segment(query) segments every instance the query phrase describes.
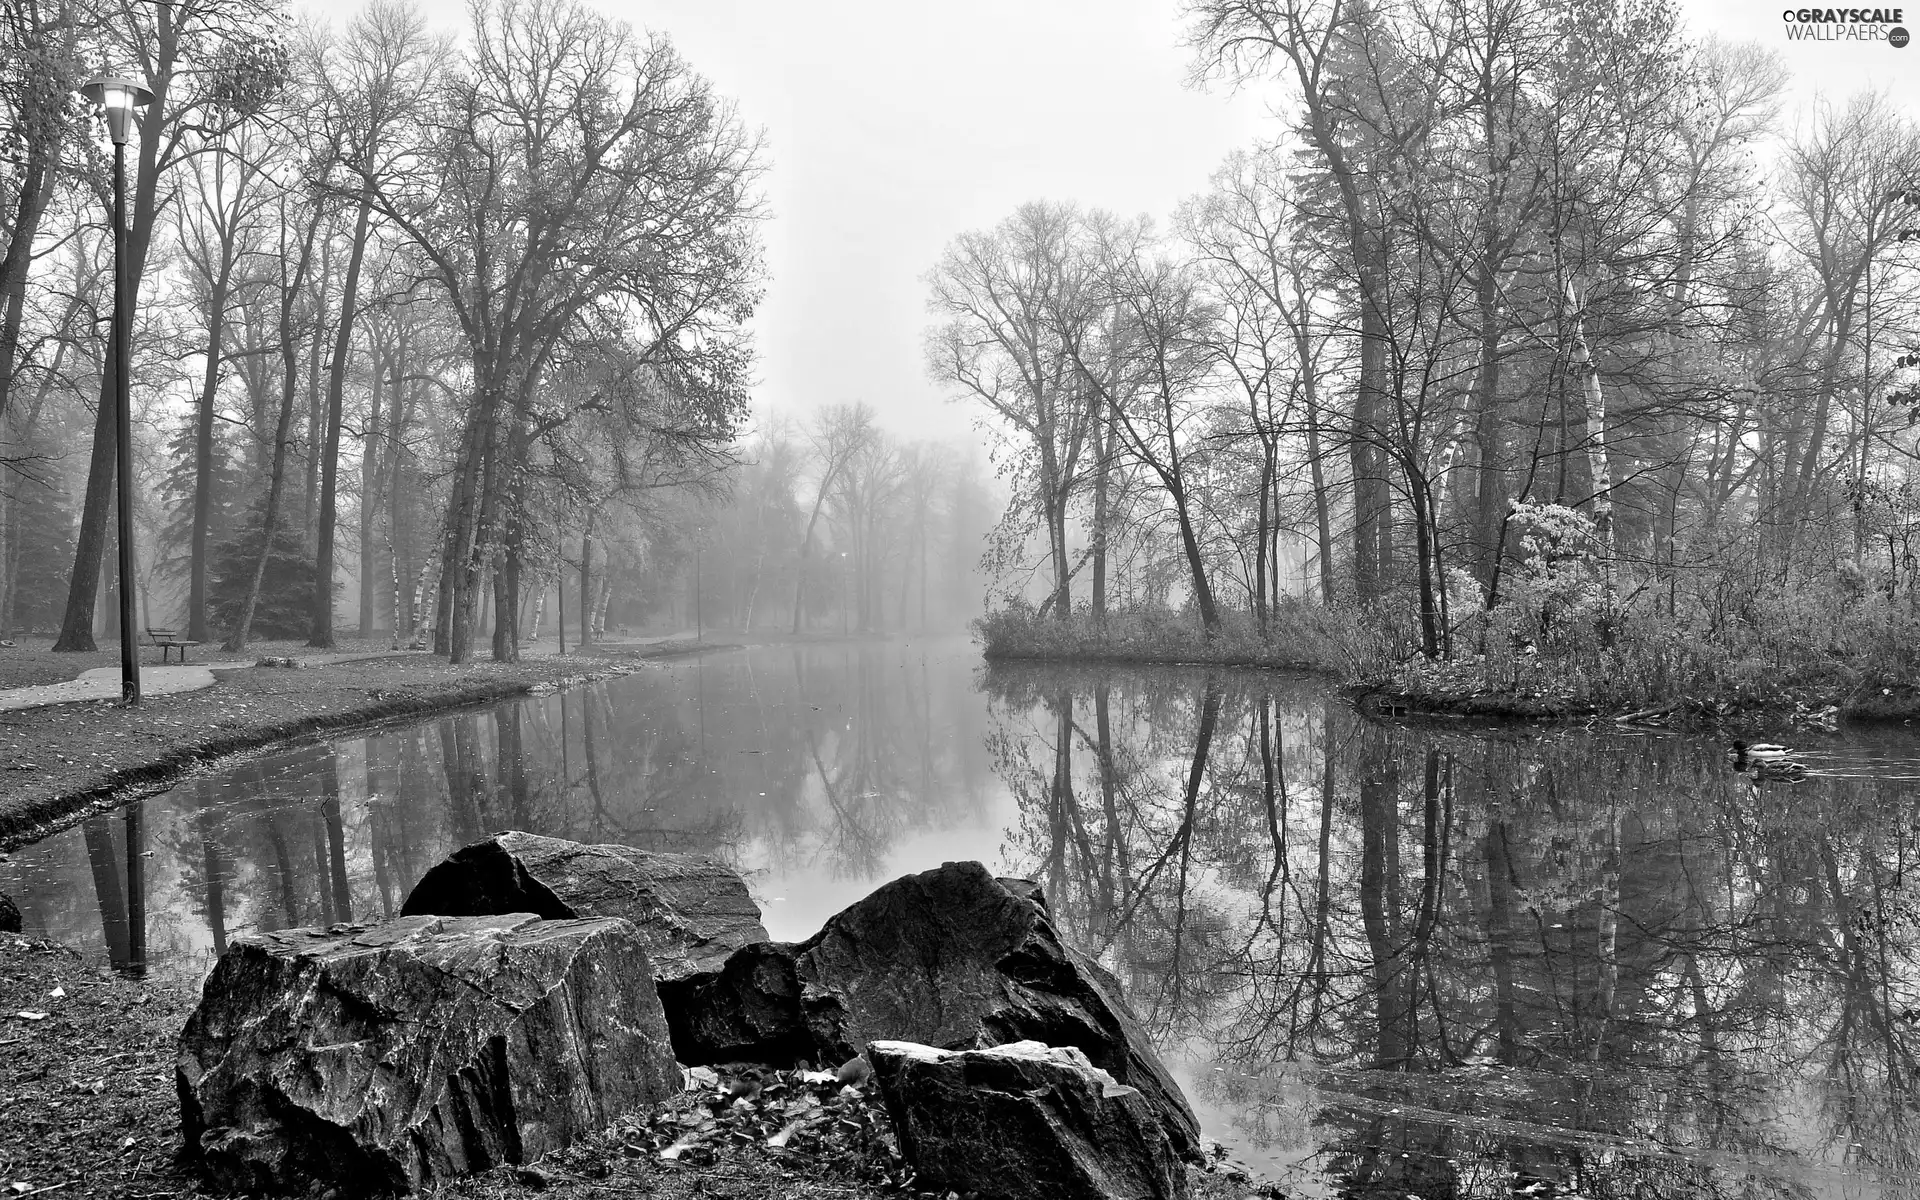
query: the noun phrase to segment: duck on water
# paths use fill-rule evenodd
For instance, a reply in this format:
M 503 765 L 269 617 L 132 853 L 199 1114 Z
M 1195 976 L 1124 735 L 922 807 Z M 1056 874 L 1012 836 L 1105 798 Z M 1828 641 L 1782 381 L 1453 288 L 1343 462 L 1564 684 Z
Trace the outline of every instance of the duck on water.
M 1798 757 L 1798 752 L 1788 747 L 1771 743 L 1752 743 L 1734 740 L 1727 753 L 1736 772 L 1750 772 L 1778 777 L 1796 775 L 1804 772 L 1804 765 Z

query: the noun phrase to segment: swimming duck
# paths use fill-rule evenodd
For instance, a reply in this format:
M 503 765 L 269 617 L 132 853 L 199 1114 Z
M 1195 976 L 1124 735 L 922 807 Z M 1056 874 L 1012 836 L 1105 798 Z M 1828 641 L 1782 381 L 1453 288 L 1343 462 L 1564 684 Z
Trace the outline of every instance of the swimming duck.
M 1737 740 L 1731 743 L 1728 755 L 1736 772 L 1753 772 L 1764 777 L 1782 778 L 1797 776 L 1805 771 L 1794 749 L 1771 743 L 1750 743 Z

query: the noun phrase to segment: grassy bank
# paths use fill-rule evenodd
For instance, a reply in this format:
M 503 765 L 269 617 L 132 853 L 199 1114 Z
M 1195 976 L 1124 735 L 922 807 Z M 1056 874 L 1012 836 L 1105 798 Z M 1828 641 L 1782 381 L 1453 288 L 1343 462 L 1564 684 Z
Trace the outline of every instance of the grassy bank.
M 1581 605 L 1533 595 L 1489 613 L 1477 611 L 1451 628 L 1447 654 L 1433 658 L 1418 653 L 1410 631 L 1374 616 L 1300 603 L 1279 605 L 1263 634 L 1246 614 L 1230 614 L 1210 639 L 1196 619 L 1171 611 L 1119 612 L 1098 623 L 1082 615 L 1066 622 L 1038 617 L 1027 606 L 1008 607 L 974 623 L 987 659 L 1245 666 L 1322 672 L 1350 687 L 1370 711 L 1522 719 L 1557 719 L 1638 714 L 1652 718 L 1760 716 L 1902 721 L 1920 718 L 1920 612 L 1878 596 L 1816 586 L 1791 593 L 1748 597 L 1718 612 L 1670 615 L 1652 604 Z
M 1453 630 L 1451 657 L 1435 659 L 1414 655 L 1377 664 L 1355 678 L 1430 710 L 1476 714 L 1504 704 L 1516 715 L 1623 714 L 1792 717 L 1864 720 L 1908 720 L 1920 715 L 1920 615 L 1909 604 L 1848 589 L 1835 581 L 1786 592 L 1752 594 L 1717 610 L 1663 612 L 1655 605 L 1514 606 L 1472 615 Z
M 516 664 L 472 663 L 457 667 L 426 653 L 340 663 L 306 669 L 243 667 L 216 671 L 216 685 L 199 691 L 153 697 L 132 711 L 104 701 L 55 705 L 0 714 L 0 850 L 34 840 L 79 813 L 165 789 L 195 769 L 220 758 L 318 736 L 490 702 L 631 670 L 629 662 L 695 650 L 691 643 L 660 643 L 618 652 L 531 656 Z
M 1211 638 L 1198 621 L 1168 610 L 1112 612 L 1102 621 L 1081 613 L 1066 621 L 1037 616 L 1030 607 L 1015 605 L 991 613 L 975 621 L 972 629 L 988 660 L 1046 660 L 1156 664 L 1195 664 L 1312 671 L 1347 676 L 1378 655 L 1375 635 L 1343 612 L 1303 603 L 1288 603 L 1276 608 L 1263 632 L 1247 614 L 1229 613 Z

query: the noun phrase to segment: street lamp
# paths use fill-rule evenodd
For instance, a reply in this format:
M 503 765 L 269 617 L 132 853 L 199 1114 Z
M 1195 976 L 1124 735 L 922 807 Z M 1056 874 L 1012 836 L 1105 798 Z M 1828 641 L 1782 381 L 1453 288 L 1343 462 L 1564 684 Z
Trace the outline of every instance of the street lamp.
M 847 553 L 843 551 L 838 554 L 841 561 L 842 604 L 843 638 L 849 634 L 849 610 L 851 602 L 848 570 Z
M 114 380 L 119 596 L 123 704 L 133 706 L 141 702 L 140 671 L 134 629 L 134 560 L 129 379 L 132 300 L 125 249 L 126 237 L 124 159 L 136 109 L 152 103 L 154 94 L 128 78 L 102 73 L 78 89 L 83 96 L 103 109 L 114 148 L 113 206 L 114 286 L 114 313 L 112 329 L 115 370 Z

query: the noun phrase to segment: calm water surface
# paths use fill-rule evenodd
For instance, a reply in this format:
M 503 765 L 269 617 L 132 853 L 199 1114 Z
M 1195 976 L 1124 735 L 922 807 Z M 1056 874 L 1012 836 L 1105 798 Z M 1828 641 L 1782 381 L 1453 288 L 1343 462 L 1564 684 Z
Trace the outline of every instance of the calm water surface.
M 746 874 L 775 937 L 797 939 L 887 878 L 959 858 L 1040 880 L 1068 936 L 1118 973 L 1212 1132 L 1300 1197 L 1920 1197 L 1920 740 L 1901 732 L 1810 738 L 1806 779 L 1768 782 L 1733 773 L 1718 745 L 1601 730 L 1528 735 L 1385 729 L 1358 719 L 1319 683 L 1282 676 L 1181 670 L 981 669 L 972 646 L 957 641 L 774 647 L 706 654 L 607 683 L 261 758 L 71 829 L 0 861 L 0 888 L 19 902 L 30 929 L 126 962 L 141 939 L 149 971 L 196 979 L 236 932 L 393 914 L 418 876 L 452 849 L 503 828 L 723 856 Z M 143 878 L 129 905 L 128 854 Z

